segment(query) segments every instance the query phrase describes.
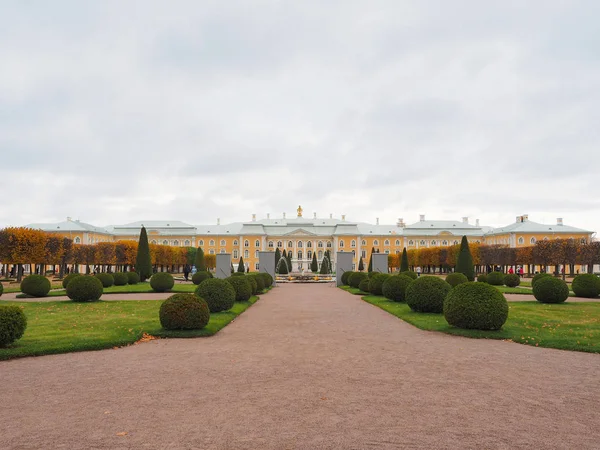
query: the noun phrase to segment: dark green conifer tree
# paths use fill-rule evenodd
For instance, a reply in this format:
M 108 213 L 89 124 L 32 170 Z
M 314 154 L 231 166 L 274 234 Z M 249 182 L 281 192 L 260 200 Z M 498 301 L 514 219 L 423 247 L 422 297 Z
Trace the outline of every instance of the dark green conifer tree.
M 364 266 L 363 259 L 364 258 L 360 257 L 358 268 L 358 270 L 362 272 L 364 270 Z
M 275 253 L 275 268 L 279 267 L 278 266 L 279 261 L 281 257 L 281 253 L 279 249 L 279 247 L 277 247 Z
M 321 263 L 320 274 L 324 275 L 332 273 L 331 272 L 331 267 L 329 259 L 326 252 Z
M 141 281 L 145 281 L 147 279 L 151 277 L 153 272 L 148 240 L 146 229 L 142 226 L 139 239 L 137 253 L 136 257 L 135 270 L 139 276 Z
M 316 255 L 316 252 L 313 252 L 311 264 L 310 268 L 313 273 L 317 273 L 319 269 Z
M 460 248 L 455 269 L 455 272 L 462 273 L 466 276 L 469 281 L 474 281 L 475 277 L 473 260 L 468 243 L 466 236 L 463 236 L 461 242 Z
M 199 271 L 206 271 L 206 267 L 204 253 L 201 247 L 200 246 L 197 250 L 194 264 L 198 272 Z
M 373 271 L 373 267 L 372 258 L 374 252 L 375 254 L 375 250 L 373 246 L 372 249 L 370 256 L 368 268 L 368 272 L 370 273 Z
M 245 269 L 244 264 L 243 257 L 240 257 L 239 263 L 238 265 L 237 272 L 241 273 L 245 273 Z
M 409 270 L 408 258 L 407 253 L 406 247 L 404 247 L 403 250 L 401 260 L 400 268 L 400 272 L 405 272 Z
M 288 271 L 291 272 L 292 272 L 292 253 L 291 251 L 287 253 Z

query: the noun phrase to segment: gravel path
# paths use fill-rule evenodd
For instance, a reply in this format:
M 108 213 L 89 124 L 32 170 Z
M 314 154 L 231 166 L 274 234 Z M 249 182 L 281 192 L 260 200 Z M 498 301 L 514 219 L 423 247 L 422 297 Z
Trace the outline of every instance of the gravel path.
M 488 449 L 539 448 L 585 449 L 600 448 L 600 355 L 537 348 L 508 342 L 469 339 L 422 331 L 340 289 L 318 285 L 283 285 L 272 291 L 230 325 L 212 338 L 181 340 L 160 340 L 120 349 L 39 357 L 0 362 L 0 449 L 27 448 L 138 448 L 267 449 L 484 448 Z

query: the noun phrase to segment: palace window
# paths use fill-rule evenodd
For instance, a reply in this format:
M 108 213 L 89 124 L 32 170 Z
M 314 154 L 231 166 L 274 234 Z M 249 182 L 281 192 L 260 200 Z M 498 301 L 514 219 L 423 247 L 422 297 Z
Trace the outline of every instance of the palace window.
M 322 259 L 323 257 L 323 251 L 319 251 L 318 254 L 318 259 Z
M 581 238 L 580 242 L 582 243 L 580 244 L 586 244 L 586 239 L 585 238 Z
M 297 246 L 298 248 L 302 248 L 303 247 L 303 243 L 302 241 L 298 241 Z
M 447 246 L 448 245 L 448 241 L 444 240 L 442 243 L 443 246 Z
M 238 259 L 239 255 L 238 257 L 239 254 L 237 249 L 233 251 L 233 257 L 234 259 Z
M 199 241 L 199 246 L 204 246 L 204 241 L 202 240 Z
M 211 249 L 209 252 L 209 254 L 214 255 L 215 253 L 214 249 Z
M 302 251 L 298 251 L 297 256 L 297 257 L 299 260 L 302 259 L 302 255 L 303 255 Z
M 247 260 L 249 257 L 249 250 L 245 250 L 244 252 L 244 256 Z
M 226 245 L 226 241 L 225 240 L 221 240 L 220 243 L 221 246 L 225 246 Z
M 354 248 L 356 247 L 356 242 L 357 241 L 353 240 L 351 242 L 351 247 Z
M 391 252 L 389 250 L 385 250 L 385 254 L 389 254 Z
M 293 243 L 292 241 L 288 241 L 288 248 L 293 248 Z
M 312 248 L 312 242 L 310 241 L 308 241 L 306 246 L 308 247 L 306 248 Z
M 167 240 L 163 240 L 163 245 L 168 245 L 168 241 Z
M 185 240 L 184 245 L 184 246 L 188 247 L 190 246 L 190 242 L 189 240 Z
M 523 237 L 519 237 L 518 242 L 520 245 L 524 244 L 524 239 Z
M 379 244 L 378 240 L 374 240 L 373 244 L 375 245 L 373 246 L 378 246 Z
M 261 241 L 257 240 L 255 242 L 255 247 L 260 247 L 260 242 Z
M 432 246 L 436 245 L 436 241 L 434 240 L 432 240 L 431 243 Z
M 215 241 L 214 240 L 210 240 L 209 242 L 209 246 L 213 246 L 215 245 Z
M 255 252 L 255 258 L 259 258 L 259 252 L 257 249 Z
M 81 242 L 81 241 L 80 237 L 76 237 L 74 240 L 75 245 L 76 244 L 80 244 Z
M 534 238 L 533 236 L 530 240 L 531 245 L 532 244 L 535 244 L 536 242 L 535 236 Z
M 342 248 L 344 247 L 344 242 L 345 241 L 341 240 L 339 242 L 339 247 Z
M 153 244 L 157 244 L 157 241 L 156 240 L 152 240 L 151 243 Z M 76 241 L 76 243 L 80 243 L 78 242 Z M 78 238 L 77 238 L 75 239 L 80 239 Z
M 425 246 L 426 244 L 424 240 L 421 240 L 420 243 L 421 246 Z
M 396 249 L 395 254 L 400 254 L 400 252 L 401 251 L 397 250 Z
M 246 240 L 244 242 L 244 247 L 249 247 L 249 242 L 250 241 Z
M 384 242 L 384 246 L 388 246 L 390 245 L 390 241 L 389 240 L 385 240 Z
M 396 240 L 395 243 L 396 246 L 400 246 L 400 240 Z
M 475 243 L 480 244 L 480 241 L 478 240 L 475 241 L 477 242 Z
M 323 242 L 321 241 L 318 242 L 318 247 L 321 248 L 323 248 Z
M 278 241 L 277 243 L 277 247 L 280 248 L 284 247 L 283 246 L 283 245 L 282 241 Z
M 543 241 L 544 239 L 544 241 L 548 241 L 548 237 L 544 237 Z
M 179 246 L 179 241 L 177 240 L 176 239 L 173 243 L 174 246 Z
M 225 249 L 221 249 L 220 252 L 222 254 L 224 254 L 225 253 Z
M 255 271 L 259 271 L 259 263 L 255 263 Z
M 413 240 L 409 240 L 409 246 L 413 246 L 414 244 Z
M 307 258 L 310 259 L 312 258 L 312 251 L 308 250 L 310 251 L 307 251 Z
M 366 245 L 366 241 L 364 240 L 362 240 L 361 245 L 364 246 Z
M 332 246 L 332 245 L 331 241 L 328 241 L 327 244 L 327 248 L 331 248 Z
M 352 250 L 353 259 L 354 258 L 355 258 L 356 255 L 355 250 Z
M 234 240 L 233 243 L 234 246 L 237 246 L 238 245 L 238 241 L 236 240 Z
M 454 240 L 453 243 L 453 245 L 458 245 L 459 244 L 457 240 Z
M 366 258 L 366 250 L 361 250 L 361 256 L 364 258 Z
M 274 245 L 273 241 L 269 241 L 268 243 L 268 247 L 271 248 L 275 247 L 274 246 Z

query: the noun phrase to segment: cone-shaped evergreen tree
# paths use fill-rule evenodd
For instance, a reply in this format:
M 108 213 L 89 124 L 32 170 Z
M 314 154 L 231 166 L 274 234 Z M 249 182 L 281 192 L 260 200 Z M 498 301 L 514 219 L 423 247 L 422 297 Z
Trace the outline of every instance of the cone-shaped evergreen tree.
M 409 270 L 408 258 L 407 253 L 406 247 L 404 247 L 403 250 L 401 260 L 400 268 L 400 272 L 404 272 Z
M 291 251 L 287 253 L 287 263 L 288 271 L 291 272 L 292 272 L 292 253 Z
M 281 274 L 287 274 L 289 273 L 287 263 L 287 259 L 286 257 L 282 257 L 276 267 L 276 273 Z
M 316 252 L 313 252 L 311 264 L 310 268 L 313 273 L 317 273 L 319 269 L 316 255 Z
M 246 272 L 245 271 L 245 267 L 244 264 L 243 257 L 240 257 L 239 263 L 238 265 L 237 272 L 242 273 Z
M 459 273 L 463 273 L 469 281 L 474 281 L 475 278 L 474 273 L 474 267 L 473 260 L 468 243 L 466 236 L 463 236 L 461 241 L 460 250 L 458 255 L 456 264 L 455 271 Z
M 362 256 L 361 256 L 359 261 L 358 270 L 362 272 L 364 269 L 364 265 Z
M 197 250 L 194 262 L 195 268 L 196 266 L 197 271 L 206 271 L 206 266 L 204 253 L 201 247 L 200 246 Z
M 136 257 L 135 270 L 140 277 L 141 282 L 147 280 L 153 273 L 149 247 L 147 233 L 145 227 L 142 226 L 139 238 L 138 248 Z
M 279 261 L 281 257 L 281 253 L 279 249 L 280 248 L 276 248 L 275 255 L 275 268 L 279 267 L 278 266 Z
M 372 258 L 374 252 L 375 254 L 375 250 L 373 246 L 371 253 L 369 261 L 368 270 L 369 273 L 373 271 L 373 267 Z
M 329 259 L 326 252 L 323 259 L 321 263 L 320 274 L 326 275 L 331 273 L 331 267 Z

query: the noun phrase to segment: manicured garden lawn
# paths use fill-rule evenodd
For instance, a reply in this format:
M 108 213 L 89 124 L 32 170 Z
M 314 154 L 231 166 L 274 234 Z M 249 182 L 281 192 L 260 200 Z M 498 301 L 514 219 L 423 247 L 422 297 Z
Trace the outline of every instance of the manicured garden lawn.
M 533 292 L 531 288 L 512 287 L 500 286 L 493 286 L 501 292 L 504 293 L 516 294 L 533 295 Z
M 600 353 L 600 303 L 578 303 L 542 304 L 538 302 L 509 302 L 509 318 L 501 330 L 495 331 L 466 330 L 452 327 L 446 322 L 442 314 L 422 313 L 413 312 L 405 303 L 396 303 L 379 296 L 366 296 L 362 299 L 377 306 L 411 324 L 421 329 L 474 338 L 503 339 L 534 346 L 589 352 Z
M 0 348 L 0 360 L 18 357 L 103 349 L 133 344 L 145 334 L 158 337 L 196 337 L 213 335 L 228 324 L 259 299 L 254 295 L 248 302 L 236 302 L 230 311 L 211 314 L 209 323 L 204 329 L 187 331 L 168 331 L 161 328 L 158 313 L 162 301 L 119 301 L 83 303 L 67 302 L 1 302 L 4 304 L 17 305 L 24 309 L 28 322 L 24 336 L 8 348 Z
M 350 293 L 356 295 L 368 295 L 368 293 L 366 293 L 357 288 L 356 288 L 349 286 L 341 286 L 339 287 L 343 290 L 345 290 Z
M 154 293 L 148 282 L 144 282 L 133 285 L 115 286 L 104 288 L 103 293 L 107 294 L 114 293 Z M 176 283 L 170 291 L 171 292 L 193 293 L 197 287 L 195 284 L 186 284 Z M 49 292 L 48 297 L 62 296 L 66 296 L 66 290 L 62 289 L 58 289 Z M 21 292 L 19 290 L 12 292 Z

